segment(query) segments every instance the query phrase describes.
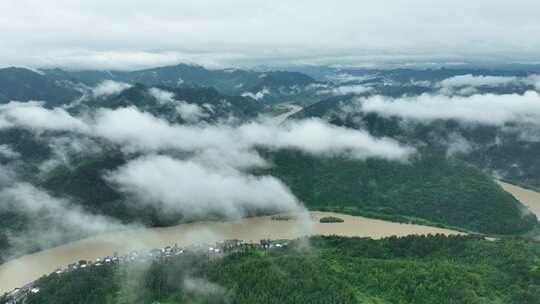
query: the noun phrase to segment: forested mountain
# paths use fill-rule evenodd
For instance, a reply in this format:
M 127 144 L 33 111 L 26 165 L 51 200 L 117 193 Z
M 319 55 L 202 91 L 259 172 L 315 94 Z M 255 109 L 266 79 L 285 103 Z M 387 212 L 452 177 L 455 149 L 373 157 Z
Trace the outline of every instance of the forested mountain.
M 6 103 L 13 100 L 18 101 L 26 101 L 30 100 L 45 101 L 49 102 L 49 105 L 58 105 L 63 103 L 72 101 L 76 97 L 82 95 L 74 89 L 65 88 L 46 76 L 30 70 L 22 68 L 6 68 L 0 70 L 0 103 Z
M 534 215 L 524 215 L 523 206 L 514 198 L 499 187 L 490 177 L 461 161 L 448 159 L 444 156 L 426 153 L 407 164 L 374 159 L 359 161 L 336 157 L 328 159 L 312 157 L 292 151 L 282 151 L 268 155 L 274 166 L 263 172 L 278 177 L 284 181 L 292 190 L 309 208 L 336 211 L 406 222 L 414 222 L 459 227 L 478 232 L 497 234 L 518 234 L 528 231 L 534 227 L 537 221 Z
M 272 101 L 282 101 L 283 98 L 294 99 L 301 95 L 314 93 L 309 89 L 309 84 L 314 84 L 315 80 L 308 76 L 297 72 L 276 71 L 260 72 L 236 69 L 230 69 L 210 70 L 198 65 L 179 64 L 174 66 L 168 66 L 130 72 L 114 71 L 65 71 L 57 69 L 44 70 L 45 75 L 58 81 L 69 81 L 75 83 L 82 83 L 89 86 L 94 86 L 105 80 L 110 80 L 134 84 L 139 83 L 149 86 L 165 86 L 173 88 L 189 88 L 212 87 L 225 94 L 249 96 L 257 100 Z
M 501 125 L 484 125 L 476 123 L 464 123 L 454 119 L 438 119 L 422 121 L 409 120 L 398 116 L 387 116 L 376 113 L 364 111 L 362 107 L 362 100 L 352 95 L 329 98 L 307 107 L 295 114 L 293 118 L 301 119 L 317 117 L 330 121 L 334 124 L 360 129 L 366 129 L 372 134 L 379 136 L 389 136 L 416 145 L 427 145 L 427 150 L 437 153 L 451 156 L 472 164 L 490 174 L 512 182 L 536 189 L 540 189 L 540 160 L 537 156 L 540 152 L 540 145 L 537 139 L 539 130 L 536 126 L 525 123 L 511 122 Z
M 539 72 L 539 66 L 519 66 L 504 68 L 460 67 L 379 69 L 357 68 L 306 67 L 291 69 L 311 76 L 322 84 L 328 84 L 327 90 L 340 95 L 351 94 L 361 96 L 383 95 L 389 97 L 415 96 L 423 94 L 456 94 L 467 95 L 487 93 L 496 94 L 522 94 L 530 90 L 535 90 L 540 87 L 536 76 Z
M 209 176 L 242 177 L 250 183 L 271 178 L 308 209 L 331 210 L 392 220 L 442 226 L 495 235 L 522 235 L 534 230 L 538 222 L 518 201 L 499 187 L 493 180 L 495 176 L 533 187 L 540 187 L 538 141 L 525 141 L 512 126 L 465 124 L 450 118 L 411 122 L 404 118 L 363 111 L 360 95 L 366 98 L 377 96 L 378 89 L 364 89 L 372 85 L 365 82 L 356 88 L 354 84 L 368 79 L 315 83 L 312 78 L 298 73 L 262 71 L 256 72 L 232 69 L 209 70 L 199 66 L 180 65 L 134 72 L 66 72 L 58 69 L 45 71 L 45 76 L 30 71 L 31 75 L 61 90 L 79 83 L 80 97 L 63 102 L 61 107 L 13 104 L 0 110 L 8 124 L 0 129 L 0 165 L 6 175 L 0 182 L 0 187 L 32 186 L 71 208 L 99 217 L 103 216 L 120 224 L 141 224 L 147 226 L 164 226 L 192 220 L 222 218 L 223 214 L 211 212 L 188 217 L 185 210 L 170 210 L 160 207 L 160 197 L 152 197 L 152 204 L 140 205 L 132 193 L 112 182 L 108 176 L 129 164 L 151 157 L 168 156 L 181 162 L 200 165 L 205 170 L 222 170 Z M 415 151 L 410 158 L 397 160 L 378 155 L 356 158 L 348 155 L 357 140 L 341 152 L 306 152 L 296 142 L 306 143 L 318 149 L 325 139 L 307 136 L 300 132 L 289 142 L 294 124 L 279 127 L 256 119 L 269 108 L 251 95 L 245 95 L 245 87 L 233 89 L 239 82 L 251 88 L 310 87 L 309 105 L 292 117 L 297 122 L 304 120 L 334 131 L 347 132 L 363 131 L 377 143 L 382 139 L 391 140 L 393 148 L 407 147 Z M 25 250 L 12 255 L 13 236 L 37 228 L 31 223 L 34 215 L 3 207 L 0 211 L 0 244 L 9 257 L 85 236 L 89 233 L 59 227 L 61 237 L 47 244 L 24 240 Z M 424 77 L 435 82 L 458 72 L 443 70 L 420 71 L 398 70 L 377 72 L 382 77 L 368 78 L 382 88 L 390 76 L 396 83 Z M 270 212 L 264 205 L 242 209 L 242 216 L 256 215 Z M 497 77 L 530 77 L 527 73 L 502 72 Z M 280 94 L 304 98 L 304 88 Z M 101 129 L 95 124 L 107 115 L 108 128 Z M 496 79 L 525 84 L 524 79 Z M 257 144 L 245 144 L 239 133 Z M 40 117 L 41 128 L 31 122 Z M 329 133 L 332 140 L 344 137 Z M 116 80 L 101 86 L 104 80 Z M 145 172 L 135 177 L 148 177 Z M 62 120 L 57 129 L 56 120 Z
M 254 1 L 0 0 L 0 295 L 0 304 L 175 304 L 179 303 L 452 304 L 540 304 L 540 17 L 540 0 L 354 1 Z
M 242 121 L 256 118 L 265 108 L 264 104 L 250 98 L 240 96 L 226 95 L 213 88 L 172 88 L 164 86 L 151 87 L 140 84 L 136 84 L 120 92 L 102 98 L 90 96 L 88 100 L 75 104 L 70 111 L 78 112 L 91 110 L 97 108 L 103 108 L 116 109 L 128 107 L 135 107 L 142 111 L 161 117 L 166 117 L 170 122 L 185 123 L 191 123 L 201 121 L 213 122 L 234 118 Z
M 355 160 L 339 157 L 314 157 L 298 151 L 263 152 L 264 157 L 273 164 L 270 168 L 256 171 L 256 175 L 272 175 L 282 180 L 309 209 L 336 211 L 397 221 L 452 227 L 490 234 L 518 234 L 525 233 L 534 228 L 537 222 L 535 215 L 524 215 L 521 204 L 492 181 L 490 177 L 459 161 L 452 161 L 436 156 L 420 158 L 408 164 L 384 160 Z M 106 215 L 126 223 L 139 222 L 149 226 L 163 226 L 183 222 L 183 213 L 163 212 L 152 207 L 136 208 L 122 191 L 109 185 L 104 173 L 114 171 L 136 156 L 128 156 L 117 150 L 111 149 L 101 156 L 84 158 L 66 165 L 61 165 L 33 182 L 57 197 L 68 197 L 75 203 L 93 213 Z M 14 226 L 24 229 L 24 217 L 12 217 L 12 213 L 2 214 L 5 219 L 2 228 L 7 234 Z M 259 210 L 245 210 L 253 215 L 260 214 Z
M 510 66 L 495 66 L 485 67 L 468 65 L 451 67 L 447 66 L 439 67 L 396 68 L 365 68 L 343 67 L 313 66 L 290 68 L 290 70 L 300 72 L 322 81 L 327 80 L 350 80 L 356 77 L 358 81 L 361 77 L 375 79 L 386 79 L 392 81 L 404 83 L 414 81 L 439 81 L 456 76 L 462 75 L 489 76 L 520 77 L 540 73 L 540 65 L 516 65 Z
M 240 249 L 222 258 L 209 258 L 205 255 L 186 254 L 146 265 L 138 263 L 117 266 L 111 265 L 95 266 L 58 275 L 54 274 L 39 280 L 35 285 L 41 289 L 39 293 L 30 295 L 27 303 L 81 303 L 273 303 L 465 303 L 538 303 L 540 299 L 539 244 L 517 240 L 489 241 L 469 236 L 457 236 L 449 237 L 437 236 L 415 236 L 377 240 L 364 238 L 316 237 L 309 240 L 310 247 L 306 247 L 306 240 L 291 242 L 288 248 L 268 250 L 256 249 Z

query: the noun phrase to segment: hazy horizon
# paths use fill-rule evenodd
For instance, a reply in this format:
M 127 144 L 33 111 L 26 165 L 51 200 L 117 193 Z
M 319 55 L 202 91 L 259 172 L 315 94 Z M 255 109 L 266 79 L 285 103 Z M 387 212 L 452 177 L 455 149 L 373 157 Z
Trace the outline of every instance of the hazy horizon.
M 336 65 L 368 67 L 431 66 L 463 64 L 477 64 L 538 63 L 536 51 L 540 46 L 540 25 L 536 20 L 540 2 L 531 0 L 508 2 L 449 0 L 439 1 L 435 7 L 432 1 L 422 0 L 407 3 L 389 0 L 373 2 L 343 1 L 338 2 L 320 1 L 280 1 L 264 2 L 237 0 L 225 2 L 201 1 L 194 2 L 163 0 L 150 3 L 134 3 L 130 1 L 67 1 L 5 0 L 0 3 L 0 25 L 2 29 L 0 36 L 0 66 L 23 66 L 35 68 L 48 68 L 133 70 L 175 64 L 180 62 L 195 63 L 211 68 L 236 67 L 249 69 L 264 64 L 272 67 L 312 65 Z

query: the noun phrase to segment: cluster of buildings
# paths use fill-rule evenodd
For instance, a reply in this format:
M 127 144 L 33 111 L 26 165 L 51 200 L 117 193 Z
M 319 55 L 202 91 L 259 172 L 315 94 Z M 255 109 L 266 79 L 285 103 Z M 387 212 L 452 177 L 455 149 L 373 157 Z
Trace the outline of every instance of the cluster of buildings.
M 55 270 L 54 273 L 58 275 L 64 273 L 86 268 L 112 264 L 121 264 L 139 261 L 140 262 L 166 260 L 186 253 L 205 254 L 211 257 L 217 257 L 225 253 L 242 248 L 269 249 L 273 249 L 287 247 L 288 242 L 284 241 L 261 240 L 259 243 L 247 243 L 242 240 L 233 239 L 217 243 L 213 245 L 197 245 L 186 248 L 182 248 L 177 245 L 161 248 L 157 248 L 142 252 L 137 251 L 133 251 L 125 255 L 119 255 L 116 253 L 112 256 L 108 256 L 96 259 L 95 261 L 89 261 L 83 260 Z M 0 297 L 0 304 L 10 304 L 23 303 L 25 298 L 31 294 L 36 294 L 40 292 L 39 288 L 35 287 L 35 281 L 20 288 L 18 288 Z
M 14 289 L 13 291 L 8 293 L 3 296 L 0 296 L 0 303 L 10 304 L 23 303 L 24 303 L 24 299 L 30 294 L 40 293 L 39 292 L 39 288 L 35 287 L 34 286 L 34 282 L 32 282 L 22 287 Z

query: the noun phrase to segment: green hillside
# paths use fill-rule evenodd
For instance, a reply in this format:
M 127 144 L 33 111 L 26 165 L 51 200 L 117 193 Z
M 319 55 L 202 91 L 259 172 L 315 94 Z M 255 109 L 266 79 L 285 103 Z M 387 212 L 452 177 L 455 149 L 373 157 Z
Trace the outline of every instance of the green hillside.
M 70 102 L 75 98 L 81 95 L 77 90 L 64 87 L 47 77 L 36 72 L 26 69 L 13 67 L 9 68 L 0 69 L 0 103 L 6 103 L 10 101 L 27 101 L 32 100 L 47 101 L 49 105 L 58 105 L 64 103 Z
M 518 240 L 488 241 L 472 237 L 454 236 L 415 236 L 377 240 L 362 238 L 316 237 L 310 240 L 310 247 L 306 247 L 305 241 L 292 243 L 287 249 L 262 250 L 242 249 L 223 258 L 210 259 L 205 256 L 186 254 L 164 261 L 147 264 L 134 263 L 127 266 L 104 266 L 87 268 L 60 275 L 55 274 L 41 279 L 36 286 L 42 289 L 40 293 L 30 296 L 27 303 L 49 304 L 78 303 L 82 304 L 99 303 L 323 303 L 410 303 L 418 304 L 447 303 L 498 303 L 517 304 L 538 303 L 540 299 L 540 248 L 537 244 Z
M 336 157 L 315 157 L 293 150 L 262 153 L 274 166 L 263 170 L 255 170 L 255 174 L 273 175 L 283 181 L 308 208 L 318 210 L 323 209 L 381 218 L 397 221 L 410 221 L 433 225 L 449 226 L 489 234 L 518 234 L 525 233 L 534 228 L 537 222 L 535 215 L 525 215 L 519 202 L 494 182 L 491 178 L 475 168 L 457 160 L 449 160 L 443 157 L 426 156 L 404 163 L 378 159 L 358 160 Z M 122 195 L 110 187 L 102 178 L 103 172 L 114 169 L 124 163 L 122 156 L 111 157 L 82 161 L 77 168 L 57 168 L 41 185 L 56 195 L 73 197 L 86 208 L 98 213 L 110 215 L 127 222 L 138 220 L 153 226 L 174 223 L 174 216 L 159 216 L 149 209 L 141 210 L 133 209 L 123 203 Z
M 58 81 L 69 81 L 75 83 L 82 83 L 92 87 L 105 80 L 110 80 L 130 83 L 134 84 L 139 83 L 149 86 L 165 86 L 173 88 L 195 88 L 212 87 L 223 93 L 233 95 L 240 95 L 247 92 L 255 94 L 262 91 L 267 92 L 258 99 L 270 102 L 280 101 L 284 98 L 291 99 L 302 99 L 306 96 L 312 96 L 315 92 L 306 92 L 307 86 L 317 82 L 309 76 L 298 72 L 280 71 L 257 72 L 249 70 L 235 69 L 208 69 L 199 65 L 183 64 L 178 65 L 159 67 L 129 72 L 117 71 L 65 71 L 58 69 L 52 69 L 44 70 L 45 75 L 49 78 Z
M 453 152 L 453 156 L 474 165 L 488 173 L 492 174 L 516 184 L 520 184 L 535 189 L 540 189 L 540 157 L 540 145 L 534 137 L 539 131 L 533 126 L 521 126 L 515 123 L 510 123 L 503 126 L 493 126 L 469 124 L 464 124 L 451 120 L 438 120 L 419 123 L 408 121 L 398 117 L 383 117 L 375 113 L 366 113 L 361 111 L 357 103 L 353 112 L 345 109 L 355 102 L 354 96 L 341 96 L 326 99 L 305 108 L 292 116 L 297 119 L 318 117 L 325 119 L 337 125 L 343 125 L 351 128 L 364 129 L 377 136 L 388 136 L 413 145 L 423 145 L 436 153 L 445 153 L 457 147 L 462 149 Z M 525 131 L 526 136 L 520 132 Z
M 346 158 L 319 158 L 292 151 L 273 152 L 268 156 L 274 166 L 264 171 L 283 180 L 302 201 L 311 209 L 323 209 L 379 217 L 392 220 L 408 221 L 407 217 L 426 220 L 431 223 L 464 228 L 474 231 L 493 234 L 514 234 L 523 233 L 533 228 L 538 223 L 534 215 L 524 215 L 521 204 L 496 184 L 491 178 L 475 168 L 460 161 L 434 155 L 425 155 L 406 163 L 393 162 L 379 159 L 368 159 L 364 161 L 357 161 Z

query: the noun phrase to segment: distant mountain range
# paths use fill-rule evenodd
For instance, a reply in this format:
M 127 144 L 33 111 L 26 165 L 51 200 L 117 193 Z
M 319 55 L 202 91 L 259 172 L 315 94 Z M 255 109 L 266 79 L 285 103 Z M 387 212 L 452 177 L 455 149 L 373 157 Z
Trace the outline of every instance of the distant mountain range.
M 36 100 L 42 100 L 47 101 L 53 105 L 61 104 L 72 100 L 81 94 L 73 89 L 64 87 L 60 85 L 51 78 L 47 76 L 28 69 L 20 68 L 7 68 L 5 69 L 0 69 L 0 103 L 4 103 L 13 100 L 21 101 Z
M 105 71 L 95 70 L 69 71 L 56 68 L 36 71 L 23 68 L 10 68 L 0 69 L 0 102 L 38 100 L 46 101 L 53 105 L 69 103 L 84 92 L 107 80 L 131 84 L 142 84 L 146 86 L 164 86 L 177 89 L 188 88 L 213 88 L 224 94 L 242 96 L 269 103 L 289 101 L 309 104 L 333 95 L 372 95 L 377 94 L 394 97 L 405 95 L 418 95 L 424 93 L 436 93 L 439 89 L 437 82 L 460 75 L 518 78 L 524 78 L 536 72 L 535 67 L 524 67 L 515 70 L 507 69 L 451 68 L 425 69 L 365 69 L 318 67 L 289 68 L 285 71 L 272 71 L 267 68 L 255 70 L 229 69 L 208 69 L 197 65 L 179 64 L 172 66 L 167 66 L 135 71 Z M 533 84 L 522 82 L 508 83 L 501 86 L 478 86 L 474 92 L 479 93 L 521 93 L 535 88 Z
M 168 118 L 169 122 L 186 123 L 198 121 L 214 122 L 220 119 L 234 118 L 242 120 L 254 119 L 264 110 L 264 104 L 251 98 L 224 94 L 211 87 L 185 88 L 172 88 L 159 85 L 155 87 L 151 87 L 138 83 L 118 93 L 109 95 L 103 98 L 90 95 L 83 102 L 75 104 L 71 110 L 79 112 L 85 109 L 91 109 L 100 107 L 114 109 L 131 106 L 160 117 Z
M 432 68 L 428 67 L 406 68 L 365 68 L 343 67 L 321 66 L 312 66 L 290 67 L 285 70 L 300 72 L 320 81 L 325 81 L 332 78 L 333 76 L 346 74 L 354 76 L 364 76 L 375 75 L 383 77 L 389 77 L 395 80 L 408 80 L 412 79 L 421 80 L 439 80 L 458 75 L 470 74 L 477 75 L 504 76 L 521 76 L 540 73 L 540 64 L 533 65 L 507 64 L 509 65 L 491 66 L 490 67 L 475 65 L 461 65 L 436 67 Z
M 212 87 L 225 94 L 250 96 L 257 100 L 274 101 L 287 96 L 294 96 L 310 84 L 315 83 L 314 79 L 302 73 L 280 71 L 258 72 L 236 69 L 209 70 L 201 66 L 182 64 L 173 66 L 159 67 L 150 69 L 130 72 L 112 71 L 79 71 L 69 72 L 58 69 L 44 70 L 46 76 L 57 81 L 77 83 L 81 83 L 90 86 L 94 86 L 105 80 L 110 80 L 134 84 L 138 83 L 150 86 L 165 86 L 173 88 L 191 88 Z
M 67 71 L 59 69 L 47 69 L 39 71 L 35 71 L 23 68 L 12 68 L 0 69 L 0 102 L 6 102 L 12 100 L 24 101 L 31 100 L 44 100 L 52 104 L 67 103 L 81 94 L 81 89 L 85 87 L 93 87 L 102 82 L 108 80 L 133 84 L 143 84 L 149 86 L 165 86 L 173 88 L 214 88 L 223 93 L 231 95 L 243 95 L 257 100 L 274 101 L 289 97 L 296 97 L 311 84 L 316 83 L 314 79 L 302 73 L 281 71 L 258 72 L 236 69 L 209 70 L 201 66 L 182 64 L 177 65 L 130 72 L 116 71 Z

